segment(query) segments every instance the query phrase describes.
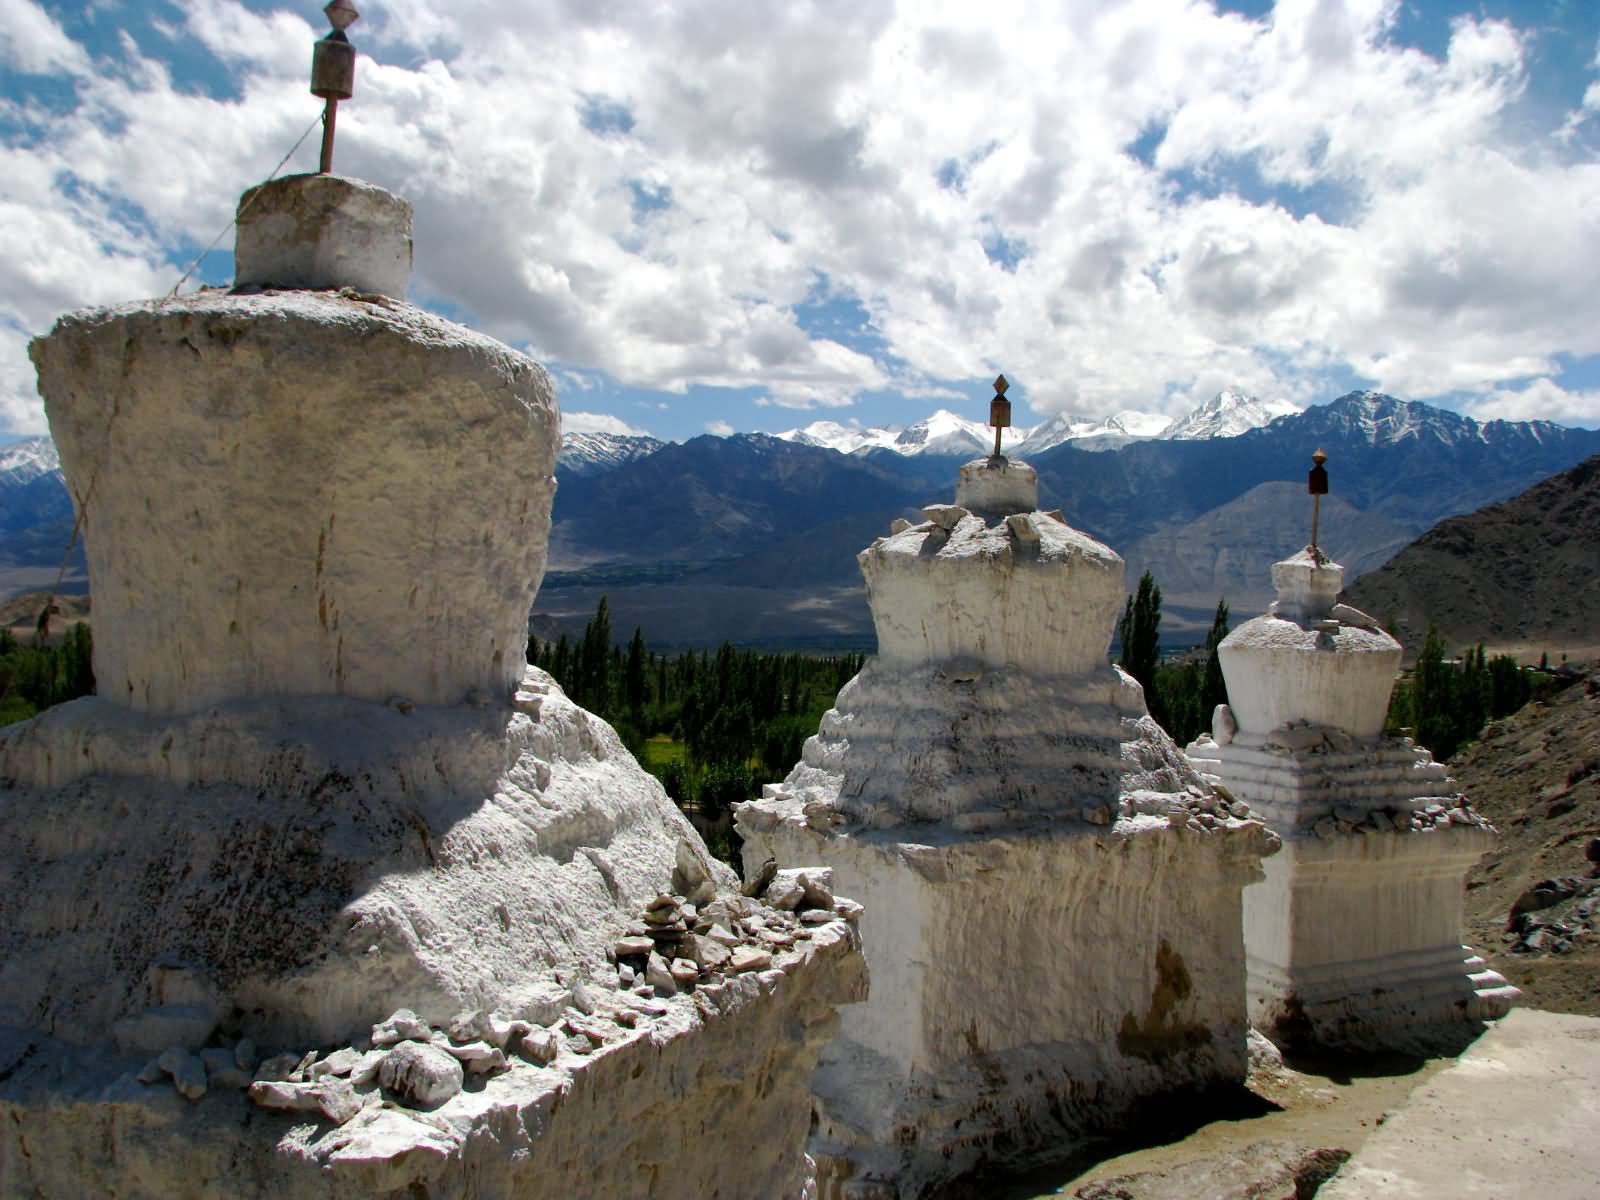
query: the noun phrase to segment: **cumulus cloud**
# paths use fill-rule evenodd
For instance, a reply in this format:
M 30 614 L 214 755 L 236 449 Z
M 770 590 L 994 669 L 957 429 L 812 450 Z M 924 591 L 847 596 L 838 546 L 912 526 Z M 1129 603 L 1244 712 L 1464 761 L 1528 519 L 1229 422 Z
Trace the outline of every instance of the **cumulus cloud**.
M 725 420 L 717 419 L 706 422 L 704 427 L 706 432 L 715 436 L 724 437 L 729 436 L 736 432 L 735 427 Z
M 58 22 L 32 0 L 0 0 L 0 63 L 23 74 L 38 75 L 58 74 L 79 75 L 86 73 L 89 67 L 89 57 L 82 47 L 68 37 Z
M 337 168 L 401 190 L 416 205 L 417 293 L 548 360 L 565 375 L 678 396 L 697 386 L 752 390 L 758 407 L 845 408 L 868 392 L 954 399 L 953 383 L 1008 373 L 1037 412 L 1183 411 L 1226 385 L 1307 403 L 1337 374 L 1413 398 L 1468 395 L 1484 405 L 1548 402 L 1574 420 L 1587 403 L 1521 381 L 1555 378 L 1560 362 L 1600 354 L 1600 303 L 1590 277 L 1600 254 L 1600 164 L 1584 139 L 1600 92 L 1576 95 L 1539 139 L 1506 121 L 1537 65 L 1526 29 L 1465 14 L 1437 59 L 1398 43 L 1394 0 L 1283 0 L 1256 21 L 1207 2 L 871 0 L 826 9 L 694 0 L 671 6 L 599 6 L 584 0 L 393 0 L 351 31 L 362 52 L 355 98 L 340 110 Z M 39 418 L 20 344 L 65 308 L 157 293 L 229 217 L 238 192 L 261 177 L 316 114 L 305 85 L 313 27 L 298 14 L 197 0 L 170 31 L 190 56 L 211 54 L 238 94 L 192 86 L 132 41 L 96 60 L 33 0 L 0 0 L 0 60 L 9 70 L 70 80 L 76 101 L 63 113 L 7 101 L 0 115 L 21 132 L 0 148 L 0 219 L 13 237 L 0 274 L 0 415 L 22 430 Z M 819 281 L 865 319 L 856 331 L 817 321 Z M 289 169 L 314 163 L 314 138 Z
M 1551 378 L 1540 377 L 1514 389 L 1498 389 L 1484 397 L 1472 401 L 1465 407 L 1468 414 L 1480 420 L 1501 419 L 1515 421 L 1544 419 L 1571 425 L 1600 426 L 1600 389 L 1568 390 Z
M 622 436 L 650 436 L 647 431 L 632 426 L 617 417 L 607 414 L 563 410 L 561 417 L 563 433 L 604 433 Z

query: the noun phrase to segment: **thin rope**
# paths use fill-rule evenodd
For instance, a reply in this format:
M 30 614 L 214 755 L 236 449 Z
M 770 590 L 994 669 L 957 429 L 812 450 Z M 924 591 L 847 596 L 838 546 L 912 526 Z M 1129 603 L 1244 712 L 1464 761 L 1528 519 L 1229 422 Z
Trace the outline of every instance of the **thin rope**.
M 36 626 L 36 645 L 49 636 L 49 617 L 56 606 L 55 602 L 80 534 L 86 508 L 98 477 L 98 470 L 91 476 L 90 485 L 82 501 L 76 507 L 77 513 L 72 531 L 61 561 L 56 579 L 48 595 Z
M 169 298 L 175 297 L 182 286 L 199 266 L 203 260 L 235 226 L 240 218 L 260 194 L 259 185 L 229 222 L 216 236 L 187 269 L 169 294 Z M 325 110 L 306 129 L 263 182 L 270 182 L 288 162 L 317 125 L 325 120 Z

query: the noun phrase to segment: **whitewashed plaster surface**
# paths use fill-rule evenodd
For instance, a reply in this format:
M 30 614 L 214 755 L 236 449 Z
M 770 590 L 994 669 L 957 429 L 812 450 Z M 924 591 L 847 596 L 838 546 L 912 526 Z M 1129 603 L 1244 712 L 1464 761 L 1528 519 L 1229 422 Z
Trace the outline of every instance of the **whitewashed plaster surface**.
M 1505 1014 L 1518 993 L 1462 943 L 1462 879 L 1495 834 L 1426 750 L 1410 740 L 1381 733 L 1402 649 L 1366 615 L 1336 602 L 1343 569 L 1307 549 L 1272 568 L 1279 598 L 1272 611 L 1231 633 L 1218 648 L 1230 702 L 1218 711 L 1212 736 L 1200 738 L 1186 749 L 1194 766 L 1260 815 L 1284 841 L 1284 851 L 1266 865 L 1266 879 L 1244 892 L 1251 1022 L 1281 1044 L 1371 1053 L 1378 1048 L 1425 1054 L 1457 1049 L 1484 1021 Z
M 1038 507 L 1037 474 L 1026 462 L 999 457 L 971 460 L 960 468 L 955 501 L 957 505 L 990 518 L 1003 518 L 1010 514 L 1034 512 Z
M 404 199 L 363 181 L 334 175 L 301 175 L 278 178 L 246 191 L 239 201 L 235 255 L 236 287 L 309 289 L 348 287 L 403 300 L 413 263 L 412 208 Z
M 550 376 L 532 359 L 415 307 L 377 297 L 301 292 L 241 296 L 208 290 L 185 297 L 70 314 L 31 347 L 55 440 L 84 528 L 95 603 L 95 672 L 102 697 L 139 710 L 194 711 L 225 699 L 269 695 L 335 695 L 449 704 L 473 693 L 508 695 L 523 667 L 528 606 L 544 570 L 559 418 Z
M 1380 735 L 1402 654 L 1402 646 L 1359 611 L 1337 604 L 1344 568 L 1310 552 L 1310 547 L 1273 567 L 1273 580 L 1279 596 L 1267 614 L 1245 623 L 1222 640 L 1218 652 L 1228 686 L 1229 706 L 1241 732 L 1265 734 L 1288 722 L 1310 723 L 1365 737 Z
M 410 709 L 332 697 L 240 702 L 174 718 L 132 712 L 93 697 L 74 701 L 0 733 L 0 827 L 10 851 L 0 861 L 0 1023 L 34 1028 L 67 1042 L 102 1042 L 122 1021 L 131 1039 L 140 1014 L 163 1003 L 156 991 L 162 963 L 182 964 L 201 975 L 219 1014 L 239 1010 L 242 1031 L 259 1040 L 329 1042 L 349 1038 L 401 1005 L 437 1022 L 468 1006 L 511 1007 L 555 971 L 584 972 L 600 968 L 619 929 L 653 896 L 671 886 L 681 842 L 723 888 L 735 882 L 606 723 L 572 704 L 545 674 L 529 667 L 517 705 Z
M 1225 818 L 1203 827 L 1189 809 L 1175 827 L 1166 815 L 1123 816 L 1107 827 L 1041 821 L 991 837 L 964 837 L 938 825 L 872 830 L 832 825 L 825 813 L 798 796 L 751 803 L 739 811 L 748 856 L 828 863 L 837 889 L 864 904 L 861 927 L 871 978 L 869 1002 L 842 1010 L 840 1036 L 824 1050 L 813 1086 L 818 1123 L 809 1148 L 818 1166 L 820 1196 L 915 1197 L 981 1166 L 1018 1168 L 1065 1153 L 1086 1131 L 1113 1124 L 1142 1097 L 1244 1077 L 1246 1028 L 1240 893 L 1271 848 L 1260 824 Z M 1185 802 L 1168 796 L 1159 805 L 1180 809 Z
M 347 287 L 334 293 L 214 293 L 71 315 L 32 347 L 65 471 L 88 534 L 100 691 L 0 733 L 0 1195 L 414 1197 L 801 1196 L 814 1185 L 805 1147 L 808 1078 L 840 1004 L 858 998 L 865 984 L 850 901 L 785 913 L 735 895 L 735 880 L 609 728 L 524 663 L 527 612 L 543 569 L 560 420 L 548 374 L 526 357 L 405 304 Z M 404 207 L 346 186 L 344 206 L 380 225 Z M 275 233 L 302 258 L 333 225 Z M 285 204 L 340 182 L 298 180 Z
M 931 519 L 881 539 L 858 555 L 877 632 L 878 657 L 888 663 L 948 663 L 957 672 L 964 666 L 1017 664 L 1040 676 L 1087 673 L 1104 666 L 1113 628 L 1124 603 L 1124 563 L 1112 550 L 1047 513 L 1016 513 L 993 525 L 958 505 L 935 505 L 927 509 Z
M 736 810 L 748 877 L 769 856 L 782 865 L 826 863 L 839 890 L 866 905 L 860 923 L 872 981 L 868 1003 L 849 1008 L 814 1080 L 817 1127 L 811 1142 L 822 1198 L 913 1198 L 985 1165 L 1007 1168 L 1062 1155 L 1086 1130 L 1113 1122 L 1144 1096 L 1243 1076 L 1246 1028 L 1240 894 L 1277 842 L 1242 806 L 1229 809 L 1146 713 L 1140 686 L 1104 658 L 1123 597 L 1123 560 L 1053 515 L 1031 511 L 996 517 L 993 524 L 961 505 L 929 505 L 927 523 L 903 527 L 860 554 L 881 650 L 842 691 L 787 779 Z
M 0 737 L 0 839 L 0 1111 L 0 1194 L 156 1196 L 363 1196 L 425 1186 L 432 1197 L 503 1195 L 798 1195 L 806 1185 L 807 1084 L 818 1048 L 835 1030 L 833 1007 L 863 991 L 857 937 L 841 920 L 773 952 L 768 968 L 681 994 L 626 1029 L 604 1018 L 634 1002 L 621 990 L 611 948 L 661 892 L 727 893 L 734 881 L 605 723 L 571 704 L 547 676 L 530 668 L 513 708 L 400 709 L 344 698 L 239 703 L 177 718 L 136 713 L 89 698 L 58 707 Z M 239 1092 L 214 1088 L 196 1104 L 133 1077 L 157 1049 L 228 1045 L 240 1037 L 291 1052 L 359 1043 L 372 1024 L 402 1005 L 437 1027 L 465 1009 L 550 1022 L 585 979 L 613 1040 L 590 1056 L 564 1052 L 551 1067 L 520 1060 L 431 1113 L 371 1104 L 347 1124 L 254 1111 Z M 706 1139 L 737 1138 L 738 1155 L 695 1149 Z

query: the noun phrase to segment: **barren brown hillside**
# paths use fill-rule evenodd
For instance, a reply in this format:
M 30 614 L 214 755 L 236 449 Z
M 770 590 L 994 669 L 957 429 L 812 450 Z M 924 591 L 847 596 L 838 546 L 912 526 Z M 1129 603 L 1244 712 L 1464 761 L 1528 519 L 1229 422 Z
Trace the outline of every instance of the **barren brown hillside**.
M 1498 826 L 1501 838 L 1467 877 L 1466 938 L 1498 971 L 1524 991 L 1523 1004 L 1551 1010 L 1600 1016 L 1600 882 L 1585 854 L 1589 841 L 1600 836 L 1600 673 L 1593 673 L 1543 702 L 1534 702 L 1509 718 L 1492 723 L 1479 741 L 1460 752 L 1449 766 L 1472 803 Z M 1512 906 L 1524 907 L 1520 935 L 1506 931 Z M 1536 890 L 1546 880 L 1554 886 Z
M 1345 592 L 1347 602 L 1383 620 L 1395 619 L 1403 643 L 1413 649 L 1421 645 L 1429 620 L 1435 622 L 1453 648 L 1479 641 L 1535 659 L 1544 650 L 1557 662 L 1562 652 L 1586 658 L 1600 642 L 1600 456 L 1596 456 L 1502 503 L 1443 521 L 1376 571 L 1361 576 Z

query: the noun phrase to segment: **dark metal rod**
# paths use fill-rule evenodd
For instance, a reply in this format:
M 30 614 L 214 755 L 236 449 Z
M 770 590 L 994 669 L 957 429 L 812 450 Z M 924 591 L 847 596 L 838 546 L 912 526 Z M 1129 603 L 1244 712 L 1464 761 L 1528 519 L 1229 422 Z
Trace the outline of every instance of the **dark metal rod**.
M 337 107 L 338 100 L 328 96 L 325 106 L 319 170 L 320 174 L 331 174 Z
M 1002 430 L 1000 426 L 996 426 L 995 431 L 995 439 L 994 456 L 997 457 L 1001 455 L 1001 442 Z
M 1314 558 L 1320 558 L 1320 552 L 1318 548 L 1318 527 L 1320 507 L 1320 495 L 1313 495 L 1313 521 L 1311 537 L 1311 546 Z

